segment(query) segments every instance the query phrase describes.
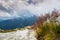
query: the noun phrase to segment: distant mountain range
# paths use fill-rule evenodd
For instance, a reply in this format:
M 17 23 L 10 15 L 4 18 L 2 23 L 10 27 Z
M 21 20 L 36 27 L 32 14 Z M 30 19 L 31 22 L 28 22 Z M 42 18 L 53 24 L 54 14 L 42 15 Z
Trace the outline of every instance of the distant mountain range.
M 0 21 L 0 29 L 9 30 L 17 28 L 21 28 L 26 26 L 30 26 L 30 25 L 34 24 L 35 20 L 36 22 L 36 17 L 34 16 L 30 16 L 32 17 L 25 17 L 19 18 L 21 17 L 12 19 L 4 20 Z

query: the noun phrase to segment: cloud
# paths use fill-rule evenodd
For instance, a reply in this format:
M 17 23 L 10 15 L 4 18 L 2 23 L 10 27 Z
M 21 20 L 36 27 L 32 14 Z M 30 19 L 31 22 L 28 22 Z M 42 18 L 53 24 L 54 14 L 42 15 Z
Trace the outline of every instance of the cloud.
M 1 10 L 0 14 L 0 18 L 8 18 L 21 17 L 21 15 L 20 16 L 18 12 L 20 11 L 20 15 L 21 14 L 23 13 L 21 12 L 25 10 L 27 10 L 33 14 L 37 16 L 39 16 L 46 13 L 50 12 L 55 8 L 58 10 L 60 10 L 60 1 L 58 0 L 42 0 L 44 1 L 40 0 L 7 0 L 9 1 L 3 0 L 4 1 L 0 0 L 0 5 L 1 3 L 0 8 L 0 12 Z M 30 2 L 30 3 L 29 4 L 29 2 Z M 34 4 L 35 3 L 37 4 Z M 12 10 L 11 11 L 11 9 L 12 9 Z M 29 14 L 29 13 L 28 12 L 28 14 Z M 24 13 L 24 15 L 25 15 L 25 14 Z M 22 10 L 22 11 L 21 11 L 21 10 Z
M 6 8 L 2 5 L 0 3 L 0 11 L 3 11 L 9 13 L 12 11 L 10 8 Z
M 33 14 L 39 15 L 44 14 L 50 12 L 55 8 L 58 10 L 60 9 L 60 1 L 56 0 L 47 0 L 41 3 L 39 3 L 33 6 L 34 5 L 28 6 L 29 7 L 26 9 L 30 10 Z

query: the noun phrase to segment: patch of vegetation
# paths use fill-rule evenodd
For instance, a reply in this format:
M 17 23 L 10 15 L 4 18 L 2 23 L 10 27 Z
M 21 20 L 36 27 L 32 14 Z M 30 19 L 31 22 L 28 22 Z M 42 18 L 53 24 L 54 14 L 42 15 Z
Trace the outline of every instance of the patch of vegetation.
M 38 40 L 60 40 L 60 22 L 56 20 L 58 18 L 59 14 L 60 13 L 56 10 L 55 10 L 53 11 L 52 11 L 51 15 L 49 14 L 44 15 L 46 16 L 39 17 L 37 21 L 34 25 L 34 27 L 36 27 L 35 31 L 35 35 Z
M 15 28 L 17 29 L 8 30 L 4 30 L 0 29 L 0 33 L 3 33 L 14 32 L 18 30 L 23 30 L 27 28 Z
M 14 32 L 18 30 L 21 30 L 19 31 L 27 29 L 32 30 L 31 26 L 27 26 L 23 28 L 18 28 L 10 30 L 4 30 L 0 29 L 0 33 L 3 33 Z

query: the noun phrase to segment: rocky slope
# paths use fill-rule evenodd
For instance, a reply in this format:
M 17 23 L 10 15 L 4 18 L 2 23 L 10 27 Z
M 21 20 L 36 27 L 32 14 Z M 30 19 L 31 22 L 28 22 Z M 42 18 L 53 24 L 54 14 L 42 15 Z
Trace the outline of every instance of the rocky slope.
M 32 30 L 24 29 L 26 30 L 19 30 L 12 32 L 4 33 L 0 33 L 0 40 L 37 40 L 34 35 L 34 31 Z

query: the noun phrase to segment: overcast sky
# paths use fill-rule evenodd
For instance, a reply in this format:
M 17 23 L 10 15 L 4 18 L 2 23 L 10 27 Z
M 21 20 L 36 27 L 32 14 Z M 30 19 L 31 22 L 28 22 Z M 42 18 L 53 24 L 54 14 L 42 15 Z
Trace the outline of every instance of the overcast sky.
M 9 18 L 14 18 L 14 17 L 21 17 L 21 15 L 19 16 L 19 14 L 21 14 L 22 13 L 22 11 L 26 11 L 26 13 L 30 14 L 27 11 L 29 11 L 33 15 L 33 14 L 37 16 L 40 16 L 41 14 L 44 14 L 52 11 L 55 7 L 57 10 L 60 10 L 60 0 L 0 0 L 0 20 L 2 18 L 2 19 L 9 19 Z M 21 10 L 23 10 L 21 11 Z M 19 13 L 20 12 L 20 13 Z M 23 15 L 24 15 L 24 14 Z

